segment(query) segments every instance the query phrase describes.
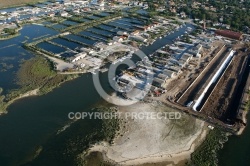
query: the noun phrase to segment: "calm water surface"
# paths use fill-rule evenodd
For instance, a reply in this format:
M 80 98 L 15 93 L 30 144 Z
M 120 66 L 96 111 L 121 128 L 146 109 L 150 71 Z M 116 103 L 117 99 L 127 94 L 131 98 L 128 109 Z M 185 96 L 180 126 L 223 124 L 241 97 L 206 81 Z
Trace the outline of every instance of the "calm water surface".
M 83 137 L 91 136 L 91 140 L 96 140 L 101 139 L 97 136 L 92 134 L 99 131 L 101 122 L 99 121 L 84 119 L 73 123 L 68 118 L 68 112 L 91 111 L 92 108 L 98 106 L 105 104 L 105 103 L 96 91 L 93 83 L 91 74 L 83 74 L 80 78 L 66 83 L 49 94 L 42 96 L 31 97 L 19 100 L 13 104 L 8 108 L 9 112 L 8 114 L 0 116 L 0 165 L 18 165 L 22 164 L 27 165 L 69 165 L 73 163 L 74 155 L 81 152 L 89 143 L 89 139 L 84 139 L 83 141 L 79 141 Z M 0 58 L 12 58 L 15 62 L 19 61 L 20 57 L 19 53 L 22 52 L 29 55 L 27 59 L 33 56 L 32 54 L 21 47 L 23 41 L 32 39 L 27 39 L 23 36 L 38 37 L 48 34 L 52 35 L 58 33 L 50 29 L 39 26 L 31 25 L 25 27 L 22 31 L 22 36 L 6 41 L 0 43 L 0 47 L 5 51 L 1 51 Z M 185 33 L 186 27 L 182 27 L 179 31 L 157 41 L 153 44 L 147 47 L 143 47 L 142 49 L 147 55 L 151 54 L 159 48 L 167 44 L 171 44 L 173 39 Z M 10 81 L 15 78 L 13 74 L 8 81 L 8 76 L 1 74 L 0 86 L 11 89 L 13 83 Z M 108 83 L 107 76 L 107 72 L 99 76 L 104 89 L 108 92 L 112 91 Z M 41 153 L 34 161 L 30 162 L 38 151 L 42 149 Z M 37 35 L 28 33 L 33 28 L 37 29 Z M 2 47 L 15 44 L 12 49 L 6 50 Z M 69 127 L 57 135 L 58 131 L 62 130 L 65 125 Z M 18 64 L 15 69 L 18 70 Z M 7 71 L 11 73 L 14 71 Z

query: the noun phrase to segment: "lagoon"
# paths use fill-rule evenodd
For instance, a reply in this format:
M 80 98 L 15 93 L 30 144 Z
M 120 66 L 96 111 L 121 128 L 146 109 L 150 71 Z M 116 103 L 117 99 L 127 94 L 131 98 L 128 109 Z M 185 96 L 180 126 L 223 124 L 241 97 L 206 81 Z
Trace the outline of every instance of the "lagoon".
M 65 83 L 59 88 L 43 96 L 28 97 L 17 101 L 8 108 L 8 114 L 0 116 L 0 165 L 19 165 L 23 164 L 30 165 L 45 165 L 52 166 L 57 165 L 66 166 L 74 164 L 76 155 L 86 149 L 90 142 L 93 142 L 101 139 L 99 131 L 101 122 L 87 119 L 81 120 L 75 122 L 68 119 L 68 112 L 75 112 L 90 111 L 97 106 L 102 106 L 106 104 L 97 92 L 93 84 L 92 75 L 88 73 L 83 75 L 79 78 L 69 82 Z M 147 55 L 149 55 L 164 45 L 173 43 L 172 40 L 185 32 L 187 26 L 193 26 L 188 24 L 176 32 L 168 36 L 158 40 L 156 42 L 149 46 L 142 47 L 142 51 Z M 113 91 L 109 85 L 108 80 L 108 73 L 102 73 L 100 77 L 101 84 L 107 93 L 109 93 Z M 34 155 L 40 151 L 40 154 L 37 158 L 33 160 Z M 85 38 L 77 36 L 82 40 Z M 70 36 L 74 38 L 72 35 L 67 35 Z

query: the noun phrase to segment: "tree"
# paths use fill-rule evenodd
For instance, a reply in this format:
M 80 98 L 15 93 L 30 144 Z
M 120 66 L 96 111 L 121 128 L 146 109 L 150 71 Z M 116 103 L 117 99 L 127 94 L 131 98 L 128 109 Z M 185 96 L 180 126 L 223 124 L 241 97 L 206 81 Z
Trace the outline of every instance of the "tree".
M 4 32 L 9 34 L 12 35 L 16 34 L 16 29 L 4 28 L 3 30 Z

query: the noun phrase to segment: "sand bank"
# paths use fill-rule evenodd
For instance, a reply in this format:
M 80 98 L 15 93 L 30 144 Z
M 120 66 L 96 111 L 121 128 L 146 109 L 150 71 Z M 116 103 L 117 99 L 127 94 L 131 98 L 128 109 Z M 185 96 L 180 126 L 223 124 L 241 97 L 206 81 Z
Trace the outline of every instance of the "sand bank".
M 125 119 L 125 116 L 121 121 L 121 130 L 117 132 L 116 138 L 114 140 L 112 145 L 107 144 L 106 142 L 102 142 L 95 145 L 88 150 L 88 155 L 92 152 L 101 152 L 104 159 L 116 165 L 139 165 L 147 163 L 156 163 L 169 161 L 175 165 L 184 160 L 189 159 L 191 154 L 195 149 L 196 146 L 200 144 L 206 135 L 206 130 L 204 130 L 205 123 L 202 121 L 189 116 L 181 112 L 181 118 L 176 120 L 162 119 Z M 119 110 L 123 115 L 127 112 L 174 112 L 176 111 L 156 102 L 154 103 L 137 103 L 133 105 L 119 108 Z

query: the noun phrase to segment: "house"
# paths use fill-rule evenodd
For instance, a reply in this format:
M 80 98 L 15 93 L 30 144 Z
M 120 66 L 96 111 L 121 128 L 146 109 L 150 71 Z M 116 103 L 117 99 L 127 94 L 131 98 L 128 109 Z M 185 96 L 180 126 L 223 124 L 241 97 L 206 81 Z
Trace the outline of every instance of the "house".
M 157 53 L 161 54 L 165 54 L 168 55 L 170 54 L 165 51 L 161 50 L 157 50 Z
M 164 81 L 165 83 L 166 81 L 169 77 L 163 73 L 161 73 L 157 75 L 157 79 L 158 78 Z
M 143 33 L 142 36 L 146 38 L 149 38 L 151 36 L 147 33 Z
M 73 3 L 69 0 L 64 0 L 63 4 L 66 6 L 71 5 Z
M 160 88 L 161 88 L 164 82 L 164 81 L 158 78 L 154 78 L 153 83 L 152 81 L 152 85 L 157 87 Z
M 178 41 L 175 43 L 179 46 L 186 47 L 195 46 L 192 44 L 187 43 L 179 41 Z
M 149 26 L 144 26 L 139 29 L 141 29 L 145 31 L 152 29 L 151 28 L 150 24 Z
M 191 51 L 191 54 L 192 52 L 194 56 L 200 58 L 201 56 L 201 54 L 200 53 L 203 46 L 200 44 L 199 44 L 194 47 L 193 48 Z
M 114 36 L 113 39 L 114 41 L 121 42 L 123 41 L 123 38 L 119 36 Z
M 202 46 L 203 45 L 199 44 L 195 46 L 195 51 L 196 49 L 199 53 L 201 51 L 202 47 Z
M 186 18 L 186 13 L 185 12 L 181 12 L 180 15 L 181 18 Z
M 81 13 L 80 12 L 79 8 L 78 10 L 74 10 L 73 13 L 77 14 Z
M 177 72 L 171 70 L 165 69 L 164 71 L 163 69 L 163 74 L 167 76 L 168 78 L 172 78 L 176 76 L 177 74 Z
M 118 35 L 122 36 L 123 35 L 128 35 L 127 32 L 123 31 L 118 31 L 117 34 Z
M 80 48 L 81 53 L 82 52 L 85 52 L 89 54 L 95 53 L 94 52 L 94 50 L 92 49 L 87 48 L 84 47 Z
M 89 2 L 87 1 L 77 0 L 79 1 L 75 1 L 76 4 L 85 5 L 89 4 Z
M 134 25 L 132 26 L 137 28 L 135 29 L 144 30 L 144 26 L 136 25 Z
M 135 30 L 135 31 L 130 34 L 133 35 L 139 35 L 140 30 L 139 32 L 139 30 Z
M 192 57 L 192 55 L 187 53 L 184 53 L 181 58 L 181 60 L 186 61 L 184 62 L 189 62 Z
M 101 51 L 99 50 L 103 50 L 108 46 L 102 42 L 98 42 L 94 44 L 94 46 L 97 50 Z M 112 44 L 111 43 L 111 45 L 112 45 Z
M 187 61 L 182 59 L 181 58 L 178 62 L 178 63 L 180 67 L 184 67 L 186 65 Z
M 62 17 L 67 17 L 68 15 L 69 14 L 65 11 L 61 12 L 59 15 Z
M 122 38 L 124 40 L 126 40 L 128 37 L 126 35 L 123 35 L 119 37 Z
M 55 13 L 51 12 L 47 14 L 47 16 L 52 17 L 56 16 L 55 15 Z
M 8 13 L 6 11 L 2 11 L 0 14 L 2 15 L 6 15 Z
M 213 25 L 214 27 L 219 26 L 222 24 L 220 23 L 213 23 Z
M 155 67 L 152 67 L 154 73 L 160 73 L 161 71 L 161 70 Z
M 144 3 L 143 6 L 146 8 L 148 8 L 148 3 Z
M 141 42 L 147 42 L 147 39 L 144 38 L 140 36 L 130 36 L 130 39 Z
M 177 73 L 181 73 L 181 67 L 179 66 L 170 66 L 168 69 L 173 71 Z

